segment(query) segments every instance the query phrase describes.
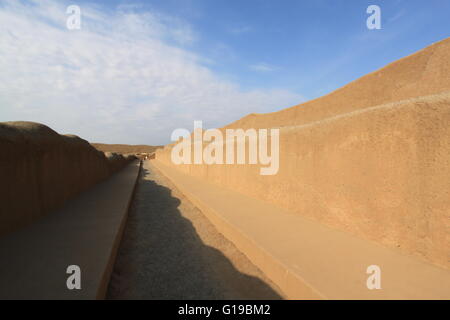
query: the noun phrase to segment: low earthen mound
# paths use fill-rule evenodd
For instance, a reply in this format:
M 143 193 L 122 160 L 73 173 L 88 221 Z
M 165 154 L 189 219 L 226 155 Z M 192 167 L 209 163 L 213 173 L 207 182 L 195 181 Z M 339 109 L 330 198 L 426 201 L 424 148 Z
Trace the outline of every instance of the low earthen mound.
M 112 152 L 124 154 L 139 154 L 143 153 L 147 154 L 151 154 L 157 150 L 158 148 L 162 148 L 162 146 L 137 145 L 112 144 L 92 143 L 92 147 L 93 146 L 97 149 L 104 152 Z

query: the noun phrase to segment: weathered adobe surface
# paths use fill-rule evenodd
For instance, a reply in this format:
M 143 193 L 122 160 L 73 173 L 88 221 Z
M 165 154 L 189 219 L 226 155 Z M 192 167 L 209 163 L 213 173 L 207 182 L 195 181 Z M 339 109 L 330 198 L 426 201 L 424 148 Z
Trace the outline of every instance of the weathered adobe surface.
M 265 115 L 255 115 L 244 118 L 227 127 L 258 128 L 280 127 L 280 168 L 278 174 L 273 176 L 260 176 L 259 171 L 261 165 L 181 165 L 176 167 L 189 174 L 203 178 L 253 197 L 267 201 L 330 226 L 379 243 L 409 255 L 413 255 L 446 268 L 450 268 L 449 256 L 450 248 L 449 230 L 450 226 L 450 41 L 447 39 L 371 74 L 329 95 L 300 106 Z M 172 166 L 170 155 L 172 144 L 156 152 L 156 159 Z
M 92 147 L 88 142 L 74 135 L 60 135 L 45 125 L 31 122 L 5 122 L 0 124 L 0 175 L 2 179 L 0 186 L 0 235 L 8 233 L 35 221 L 40 217 L 62 205 L 65 201 L 94 184 L 106 178 L 135 158 L 112 154 L 106 155 Z
M 314 100 L 276 112 L 264 114 L 251 114 L 225 127 L 226 128 L 269 128 L 304 124 L 341 114 L 382 104 L 423 96 L 435 94 L 450 90 L 450 37 L 415 53 L 392 63 L 381 69 L 365 76 L 329 94 Z

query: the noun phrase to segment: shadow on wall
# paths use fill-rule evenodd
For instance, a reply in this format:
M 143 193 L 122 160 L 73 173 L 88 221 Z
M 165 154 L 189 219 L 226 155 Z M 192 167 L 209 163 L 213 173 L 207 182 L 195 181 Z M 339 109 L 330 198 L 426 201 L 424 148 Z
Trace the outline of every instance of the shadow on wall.
M 107 294 L 107 299 L 281 299 L 282 297 L 263 281 L 258 278 L 241 273 L 233 265 L 230 260 L 218 250 L 205 244 L 190 221 L 182 216 L 179 207 L 181 203 L 179 199 L 172 196 L 171 190 L 151 180 L 142 179 L 151 172 L 143 168 L 128 219 Z
M 60 207 L 68 200 L 111 175 L 121 169 L 136 158 L 132 156 L 124 156 L 113 153 L 104 153 L 97 150 L 85 140 L 73 135 L 61 135 L 42 123 L 20 122 L 0 122 L 0 236 L 7 234 L 36 221 L 43 216 Z

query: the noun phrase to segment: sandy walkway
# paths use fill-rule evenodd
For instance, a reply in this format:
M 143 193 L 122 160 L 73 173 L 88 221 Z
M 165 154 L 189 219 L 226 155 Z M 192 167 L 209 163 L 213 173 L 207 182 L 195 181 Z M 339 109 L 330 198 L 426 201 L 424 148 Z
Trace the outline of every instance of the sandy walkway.
M 108 299 L 280 299 L 279 289 L 269 280 L 230 242 L 223 237 L 197 208 L 192 204 L 175 188 L 171 182 L 146 162 L 143 167 L 137 190 L 115 266 L 108 293 Z

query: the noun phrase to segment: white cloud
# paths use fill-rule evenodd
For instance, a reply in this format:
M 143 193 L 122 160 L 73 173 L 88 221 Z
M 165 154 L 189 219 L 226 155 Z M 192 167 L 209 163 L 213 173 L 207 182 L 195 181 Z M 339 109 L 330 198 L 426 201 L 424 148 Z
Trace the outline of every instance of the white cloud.
M 250 65 L 249 68 L 254 71 L 261 72 L 272 72 L 278 70 L 278 67 L 271 65 L 270 65 L 266 63 L 257 63 L 259 64 Z
M 202 120 L 208 127 L 221 126 L 252 112 L 268 112 L 300 102 L 302 96 L 285 90 L 260 90 L 244 91 L 236 84 L 224 80 L 202 64 L 205 58 L 189 50 L 189 45 L 196 41 L 200 41 L 198 35 L 185 22 L 153 12 L 133 10 L 129 7 L 122 7 L 113 12 L 103 13 L 98 7 L 82 6 L 82 30 L 66 30 L 66 2 L 48 0 L 27 2 L 12 0 L 3 0 L 0 4 L 0 115 L 0 121 L 23 120 L 42 122 L 62 133 L 75 133 L 86 139 L 99 142 L 160 144 L 169 142 L 171 130 L 181 127 L 191 128 L 194 120 Z

